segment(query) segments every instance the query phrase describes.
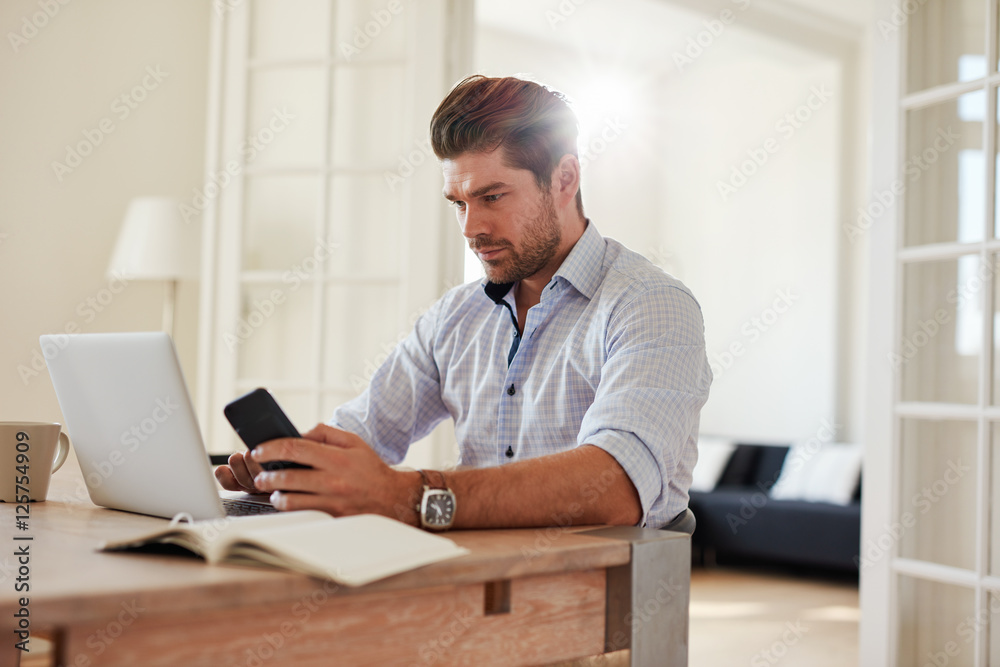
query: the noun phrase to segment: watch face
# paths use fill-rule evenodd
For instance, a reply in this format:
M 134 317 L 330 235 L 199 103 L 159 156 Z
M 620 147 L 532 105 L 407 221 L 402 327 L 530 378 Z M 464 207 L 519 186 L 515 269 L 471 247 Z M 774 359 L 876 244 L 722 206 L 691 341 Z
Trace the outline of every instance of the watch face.
M 424 499 L 423 519 L 425 524 L 432 527 L 448 527 L 452 523 L 455 510 L 455 502 L 453 494 L 448 491 L 437 490 L 428 492 Z

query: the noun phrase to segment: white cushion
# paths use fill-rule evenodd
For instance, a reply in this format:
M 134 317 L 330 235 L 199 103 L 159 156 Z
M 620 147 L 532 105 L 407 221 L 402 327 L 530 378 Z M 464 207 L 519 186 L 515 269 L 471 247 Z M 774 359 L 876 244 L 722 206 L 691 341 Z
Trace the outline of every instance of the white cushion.
M 689 490 L 708 492 L 714 490 L 736 446 L 732 440 L 711 436 L 700 436 L 698 442 L 698 460 L 692 472 L 692 480 Z
M 779 478 L 770 491 L 770 496 L 777 500 L 797 500 L 823 502 L 846 506 L 850 504 L 860 477 L 863 454 L 860 444 L 834 443 L 819 443 L 814 439 L 803 443 L 794 443 L 785 459 Z

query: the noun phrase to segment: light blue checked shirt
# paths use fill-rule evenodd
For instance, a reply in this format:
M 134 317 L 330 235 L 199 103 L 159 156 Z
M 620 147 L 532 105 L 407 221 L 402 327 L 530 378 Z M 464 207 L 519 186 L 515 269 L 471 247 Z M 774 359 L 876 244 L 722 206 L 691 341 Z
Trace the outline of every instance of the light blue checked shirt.
M 712 375 L 706 355 L 701 307 L 685 285 L 614 240 L 603 238 L 590 222 L 586 230 L 544 290 L 539 303 L 527 312 L 523 336 L 508 366 L 508 357 L 516 337 L 514 289 L 481 281 L 452 288 L 417 321 L 414 329 L 376 372 L 364 393 L 336 410 L 330 424 L 361 436 L 388 464 L 400 463 L 411 443 L 425 437 L 442 419 L 453 418 L 460 451 L 459 465 L 485 467 L 562 452 L 589 443 L 610 452 L 627 473 L 641 497 L 644 526 L 662 527 L 687 507 L 701 409 L 708 397 Z M 603 487 L 595 480 L 595 494 Z

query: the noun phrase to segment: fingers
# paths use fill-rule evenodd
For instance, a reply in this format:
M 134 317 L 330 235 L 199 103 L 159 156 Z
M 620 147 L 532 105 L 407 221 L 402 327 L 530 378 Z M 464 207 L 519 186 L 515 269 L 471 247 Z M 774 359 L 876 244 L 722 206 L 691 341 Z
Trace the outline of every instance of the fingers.
M 220 481 L 227 490 L 243 491 L 250 493 L 259 492 L 255 486 L 254 481 L 255 476 L 260 473 L 261 469 L 260 464 L 241 453 L 237 452 L 230 456 L 228 468 L 221 468 L 218 470 L 228 470 L 236 484 L 238 488 L 230 488 L 225 486 L 226 482 L 220 478 Z
M 323 423 L 320 423 L 303 435 L 303 438 L 331 445 L 335 445 L 345 447 L 355 446 L 363 441 L 355 434 L 335 428 Z
M 287 491 L 294 492 L 304 492 L 314 494 L 343 493 L 342 485 L 325 472 L 316 470 L 291 469 L 264 471 L 257 475 L 254 480 L 255 485 L 259 492 Z
M 216 468 L 214 473 L 217 480 L 223 488 L 229 491 L 245 491 L 237 481 L 231 470 L 228 466 L 223 465 Z
M 323 511 L 333 516 L 342 516 L 347 513 L 336 504 L 334 500 L 320 495 L 301 493 L 292 493 L 280 491 L 275 491 L 268 497 L 273 506 L 282 511 L 315 510 Z
M 255 447 L 248 458 L 251 464 L 257 466 L 257 472 L 261 471 L 260 464 L 275 461 L 290 461 L 316 468 L 327 468 L 335 465 L 338 457 L 337 449 L 327 446 L 327 443 L 309 439 L 282 438 L 266 442 Z

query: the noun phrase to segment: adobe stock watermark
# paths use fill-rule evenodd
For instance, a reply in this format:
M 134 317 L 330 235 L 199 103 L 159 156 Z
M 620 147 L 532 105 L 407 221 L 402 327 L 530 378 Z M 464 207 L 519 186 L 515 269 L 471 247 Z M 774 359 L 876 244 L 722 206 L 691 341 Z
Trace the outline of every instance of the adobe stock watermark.
M 561 0 L 555 9 L 546 10 L 545 15 L 546 20 L 551 30 L 556 30 L 561 24 L 566 22 L 577 10 L 577 8 L 584 4 L 589 0 Z
M 418 648 L 419 661 L 411 663 L 411 667 L 420 667 L 424 665 L 432 665 L 444 661 L 448 653 L 452 648 L 457 640 L 473 626 L 477 617 L 474 613 L 468 610 L 460 610 L 452 613 L 450 624 L 435 637 L 421 644 Z
M 881 534 L 875 539 L 870 538 L 862 548 L 862 553 L 855 557 L 855 565 L 861 569 L 868 568 L 889 553 L 895 544 L 904 537 L 907 532 L 917 525 L 917 517 L 928 514 L 933 506 L 946 496 L 952 487 L 958 483 L 973 468 L 963 464 L 961 459 L 947 461 L 947 468 L 939 479 L 924 487 L 910 498 L 910 505 L 917 511 L 906 510 L 890 525 L 885 525 Z
M 289 287 L 285 288 L 274 288 L 265 297 L 253 299 L 250 310 L 243 316 L 238 319 L 232 331 L 224 332 L 222 338 L 231 353 L 245 342 L 277 312 L 280 306 L 286 302 L 289 294 L 297 291 L 330 257 L 340 243 L 317 238 L 312 253 L 296 263 L 282 274 L 281 282 Z
M 592 507 L 625 472 L 618 466 L 612 466 L 601 471 L 600 475 L 586 482 L 581 488 L 581 495 L 585 505 L 573 501 L 564 512 L 556 512 L 551 515 L 552 525 L 535 530 L 535 537 L 532 546 L 521 545 L 522 558 L 529 561 L 539 557 L 550 550 L 559 539 L 564 536 L 569 528 L 577 524 L 576 520 L 583 516 L 585 512 L 585 507 Z
M 395 17 L 403 12 L 404 6 L 401 0 L 389 0 L 384 8 L 371 10 L 370 14 L 372 18 L 363 24 L 355 26 L 352 32 L 352 39 L 350 43 L 341 41 L 338 47 L 341 53 L 348 62 L 360 54 L 391 24 Z
M 221 170 L 213 173 L 206 179 L 201 188 L 194 188 L 190 204 L 179 203 L 179 210 L 185 222 L 189 223 L 200 215 L 210 203 L 217 199 L 223 190 L 234 181 L 253 160 L 272 143 L 278 135 L 287 129 L 296 116 L 283 107 L 282 109 L 273 109 L 270 119 L 254 133 L 248 136 L 238 149 L 240 160 L 234 159 L 228 160 Z
M 397 169 L 393 171 L 384 171 L 383 177 L 390 192 L 394 192 L 396 188 L 416 172 L 416 170 L 430 160 L 435 159 L 429 136 L 421 141 L 415 141 L 413 149 L 404 154 L 400 154 L 397 158 Z
M 80 322 L 73 319 L 66 322 L 62 331 L 55 335 L 54 342 L 47 344 L 44 348 L 40 345 L 32 348 L 27 364 L 22 363 L 17 366 L 17 371 L 24 386 L 28 386 L 29 382 L 47 369 L 45 360 L 55 358 L 68 343 L 67 336 L 81 332 Z M 97 316 L 110 306 L 117 296 L 127 288 L 132 278 L 125 273 L 115 272 L 104 287 L 78 303 L 75 312 L 86 323 L 93 323 Z
M 858 208 L 856 220 L 853 224 L 843 223 L 842 228 L 849 241 L 853 243 L 873 226 L 876 221 L 884 215 L 907 190 L 908 186 L 916 182 L 946 152 L 956 143 L 960 136 L 949 127 L 937 129 L 932 145 L 924 149 L 921 153 L 910 156 L 902 167 L 903 176 L 898 177 L 887 188 L 874 193 L 872 200 L 863 208 Z
M 214 0 L 213 7 L 217 15 L 223 17 L 230 12 L 244 5 L 246 0 Z
M 984 630 L 996 622 L 990 618 L 1000 613 L 1000 600 L 995 593 L 990 593 L 989 598 L 989 605 L 978 612 L 975 616 L 969 615 L 957 624 L 954 631 L 956 638 L 964 640 L 966 647 L 972 643 L 976 637 L 976 633 Z M 948 641 L 942 646 L 940 651 L 927 651 L 927 660 L 923 662 L 922 667 L 947 667 L 951 664 L 952 658 L 958 657 L 965 648 L 953 639 Z
M 395 192 L 396 188 L 401 185 L 421 167 L 436 160 L 429 134 L 421 139 L 413 141 L 413 148 L 406 149 L 406 153 L 401 153 L 397 158 L 397 168 L 393 171 L 383 171 L 383 177 L 390 192 Z M 473 106 L 486 95 L 485 89 L 474 93 L 467 103 L 468 106 Z
M 720 11 L 718 17 L 701 22 L 705 28 L 693 36 L 689 36 L 685 48 L 681 51 L 675 51 L 672 55 L 673 61 L 679 72 L 683 73 L 685 68 L 689 67 L 709 49 L 715 44 L 717 39 L 724 33 L 727 27 L 736 21 L 738 14 L 732 9 L 727 8 Z M 730 0 L 740 12 L 747 10 L 751 5 L 751 0 Z
M 726 349 L 719 353 L 713 353 L 709 359 L 711 369 L 716 380 L 720 377 L 734 365 L 737 359 L 745 355 L 751 345 L 755 343 L 779 321 L 783 315 L 787 313 L 800 297 L 794 294 L 790 287 L 778 290 L 770 306 L 763 309 L 760 314 L 745 321 L 740 328 L 742 338 L 732 341 Z
M 898 371 L 906 365 L 942 331 L 944 327 L 952 322 L 952 315 L 950 310 L 938 308 L 931 317 L 920 320 L 915 328 L 907 334 L 903 335 L 898 348 L 894 351 L 887 353 L 887 360 L 893 371 Z M 994 258 L 990 261 L 980 261 L 975 273 L 947 294 L 946 302 L 959 308 L 976 297 L 984 285 L 995 276 L 1000 258 Z
M 70 664 L 76 667 L 87 667 L 102 663 L 97 660 L 92 661 L 91 656 L 96 659 L 102 655 L 139 617 L 147 609 L 139 606 L 134 598 L 131 602 L 121 602 L 121 611 L 102 628 L 89 635 L 85 641 L 85 645 L 91 651 L 78 653 Z
M 880 19 L 876 22 L 876 26 L 884 41 L 888 41 L 890 36 L 894 33 L 898 33 L 901 28 L 905 26 L 911 16 L 917 13 L 928 0 L 903 0 L 902 2 L 898 2 L 893 5 L 888 19 Z
M 765 139 L 760 146 L 746 150 L 748 158 L 732 167 L 729 178 L 725 181 L 717 180 L 716 187 L 722 201 L 727 202 L 731 196 L 746 185 L 749 181 L 770 159 L 773 155 L 779 152 L 784 142 L 788 142 L 833 96 L 833 91 L 828 89 L 826 84 L 812 86 L 806 100 L 792 111 L 785 114 L 773 124 L 778 135 Z
M 170 397 L 156 398 L 154 406 L 147 416 L 121 433 L 119 440 L 122 449 L 112 449 L 103 460 L 92 462 L 92 471 L 86 474 L 86 479 L 90 488 L 98 488 L 114 474 L 115 470 L 125 463 L 128 454 L 132 454 L 144 443 L 157 432 L 161 425 L 167 422 L 172 415 L 181 408 L 180 404 L 172 401 Z
M 616 631 L 608 640 L 610 652 L 628 648 L 635 637 L 642 633 L 645 628 L 654 628 L 651 623 L 660 612 L 688 589 L 685 583 L 671 578 L 659 580 L 656 585 L 640 592 L 646 598 L 633 601 L 631 609 L 623 618 L 624 625 L 628 626 L 631 631 L 631 638 L 622 630 Z
M 291 614 L 295 620 L 283 620 L 278 624 L 275 632 L 262 633 L 256 645 L 245 650 L 241 664 L 245 667 L 260 667 L 276 656 L 278 651 L 293 639 L 299 635 L 302 629 L 309 621 L 342 586 L 333 581 L 328 579 L 323 581 L 322 585 L 300 598 L 291 608 Z
M 38 11 L 22 17 L 20 28 L 17 32 L 9 31 L 7 36 L 15 55 L 26 45 L 59 14 L 63 6 L 67 5 L 72 0 L 37 0 Z
M 786 656 L 790 648 L 798 644 L 811 629 L 797 619 L 794 623 L 790 622 L 785 623 L 786 628 L 779 638 L 772 643 L 770 647 L 755 654 L 750 661 L 751 667 L 770 667 L 776 664 Z
M 589 140 L 580 155 L 579 161 L 582 170 L 606 152 L 610 144 L 618 140 L 628 125 L 617 115 L 614 119 L 606 119 L 599 132 Z
M 115 98 L 110 105 L 110 110 L 114 117 L 107 116 L 98 121 L 95 127 L 82 130 L 83 138 L 75 143 L 66 145 L 64 162 L 52 161 L 51 166 L 58 182 L 62 183 L 64 179 L 83 163 L 84 159 L 93 153 L 104 141 L 106 137 L 114 132 L 117 128 L 114 118 L 121 122 L 127 120 L 135 109 L 155 91 L 170 74 L 161 70 L 159 65 L 153 66 L 145 67 L 145 74 L 139 82 L 129 90 Z
M 756 517 L 758 511 L 769 503 L 771 490 L 780 478 L 784 466 L 776 472 L 771 480 L 761 480 L 756 483 L 758 489 L 748 497 L 744 495 L 740 501 L 740 508 L 737 513 L 730 512 L 726 514 L 726 521 L 734 536 L 740 529 Z M 832 442 L 841 425 L 829 421 L 824 418 L 820 420 L 820 426 L 816 433 L 811 437 L 799 448 L 791 449 L 787 455 L 792 458 L 787 461 L 791 471 L 796 471 L 800 469 L 820 451 L 826 443 Z

